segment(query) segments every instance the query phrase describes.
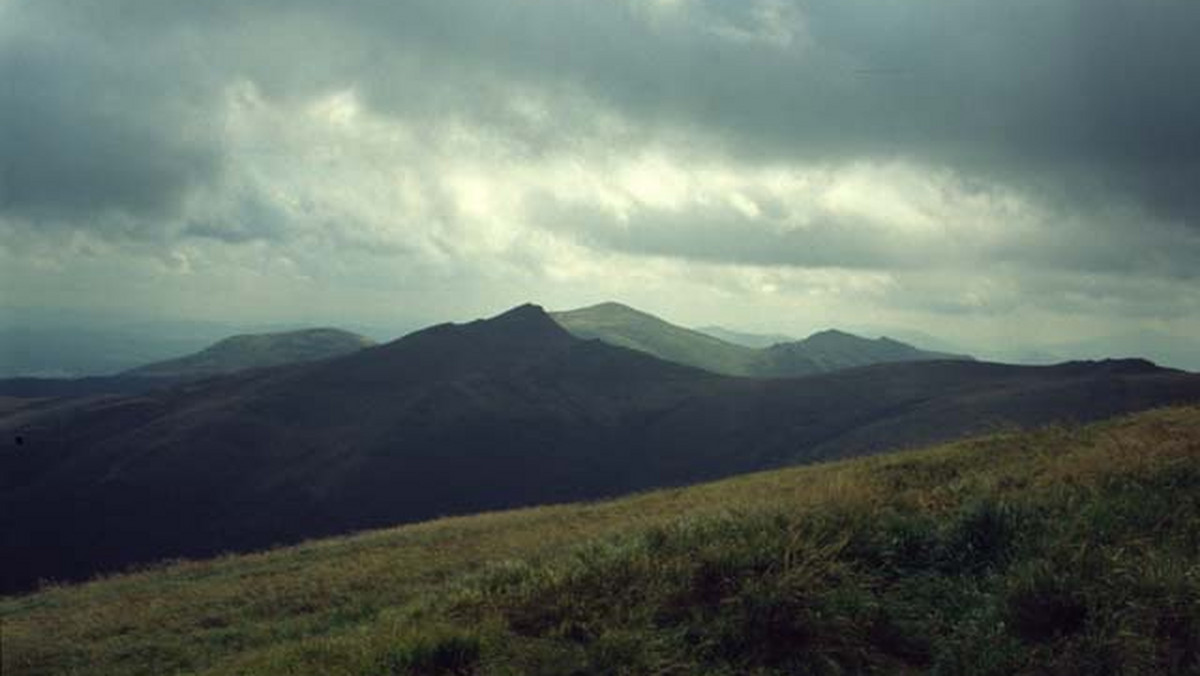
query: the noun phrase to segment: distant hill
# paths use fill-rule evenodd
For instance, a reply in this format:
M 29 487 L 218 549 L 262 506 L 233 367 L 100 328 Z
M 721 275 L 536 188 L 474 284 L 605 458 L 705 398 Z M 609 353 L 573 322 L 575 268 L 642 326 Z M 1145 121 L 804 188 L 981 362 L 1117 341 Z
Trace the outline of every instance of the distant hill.
M 754 375 L 758 351 L 696 331 L 672 324 L 655 316 L 618 303 L 609 302 L 574 310 L 551 313 L 551 317 L 571 334 L 584 339 L 598 339 L 610 344 L 650 354 L 665 360 L 700 368 L 716 373 L 731 375 Z
M 121 375 L 143 377 L 184 377 L 205 376 L 229 373 L 247 369 L 318 360 L 349 354 L 374 344 L 369 338 L 346 331 L 330 328 L 317 328 L 284 332 L 238 335 L 221 340 L 194 354 L 149 364 L 128 370 Z
M 198 556 L 434 517 L 530 504 L 587 499 L 797 463 L 912 446 L 1003 426 L 1040 424 L 1061 419 L 1090 420 L 1167 403 L 1200 399 L 1200 378 L 1134 360 L 1027 367 L 948 361 L 879 364 L 803 378 L 729 378 L 595 340 L 578 340 L 536 306 L 523 306 L 493 318 L 462 325 L 444 324 L 338 358 L 216 377 L 128 397 L 99 397 L 14 409 L 0 419 L 0 546 L 7 556 L 2 589 L 26 588 L 40 577 L 71 578 L 169 556 Z
M 6 675 L 77 673 L 84 664 L 89 675 L 176 674 L 759 674 L 1194 674 L 1200 672 L 1200 594 L 1196 541 L 1200 515 L 1200 407 L 1150 411 L 1085 427 L 1057 426 L 1019 434 L 1007 432 L 912 452 L 761 473 L 693 487 L 650 492 L 615 501 L 543 507 L 438 520 L 240 556 L 185 562 L 0 600 L 4 634 L 0 671 Z
M 826 330 L 799 341 L 775 344 L 760 351 L 758 361 L 760 374 L 781 375 L 802 375 L 881 363 L 940 360 L 971 360 L 965 355 L 926 351 L 886 337 L 868 339 L 837 330 Z
M 1065 358 L 1096 358 L 1101 355 L 1114 357 L 1135 355 L 1153 360 L 1157 363 L 1194 372 L 1200 372 L 1200 341 L 1194 336 L 1182 336 L 1153 331 L 1139 331 L 1105 336 L 1061 344 L 1046 344 L 1012 348 L 1002 353 L 998 353 L 996 357 L 1016 363 L 1045 363 L 1061 361 Z
M 338 329 L 321 328 L 283 332 L 239 335 L 223 339 L 193 354 L 140 366 L 115 375 L 76 377 L 28 377 L 0 378 L 0 396 L 24 398 L 79 397 L 106 394 L 132 394 L 168 386 L 177 382 L 253 369 L 314 361 L 349 354 L 374 344 L 369 338 Z
M 779 343 L 796 341 L 794 337 L 782 334 L 762 334 L 736 331 L 717 326 L 705 326 L 695 328 L 700 332 L 715 337 L 726 342 L 753 348 L 764 348 Z
M 788 340 L 757 348 L 672 324 L 655 316 L 618 303 L 610 302 L 576 310 L 553 313 L 553 318 L 571 333 L 582 338 L 602 340 L 611 344 L 645 352 L 663 359 L 727 375 L 763 377 L 789 377 L 822 373 L 840 369 L 889 362 L 939 360 L 970 360 L 970 356 L 927 351 L 887 338 L 873 340 L 834 330 L 820 332 L 800 341 Z M 756 339 L 752 334 L 725 333 L 744 341 Z

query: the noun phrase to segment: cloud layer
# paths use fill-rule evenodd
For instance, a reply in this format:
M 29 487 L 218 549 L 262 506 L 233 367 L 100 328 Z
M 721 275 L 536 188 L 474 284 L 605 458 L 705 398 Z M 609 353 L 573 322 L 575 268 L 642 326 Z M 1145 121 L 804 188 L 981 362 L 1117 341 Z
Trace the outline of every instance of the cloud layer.
M 1200 4 L 1178 1 L 1059 0 L 1031 2 L 704 0 L 596 0 L 276 2 L 168 3 L 134 0 L 95 3 L 11 0 L 0 9 L 0 275 L 23 297 L 8 304 L 119 302 L 96 289 L 124 289 L 123 301 L 193 313 L 291 314 L 332 309 L 365 319 L 406 312 L 442 317 L 466 315 L 529 299 L 570 306 L 615 296 L 688 320 L 738 322 L 798 331 L 825 323 L 903 325 L 982 341 L 1018 324 L 1058 339 L 1131 326 L 1194 333 L 1200 302 L 1200 91 L 1187 79 L 1200 65 Z M 233 279 L 258 289 L 229 310 L 211 299 Z

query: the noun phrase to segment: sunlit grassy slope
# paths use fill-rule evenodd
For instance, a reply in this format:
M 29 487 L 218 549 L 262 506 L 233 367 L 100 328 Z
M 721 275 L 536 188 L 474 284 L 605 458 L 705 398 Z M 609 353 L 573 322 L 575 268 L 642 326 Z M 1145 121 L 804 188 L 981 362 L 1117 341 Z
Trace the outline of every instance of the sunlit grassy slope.
M 914 452 L 771 472 L 602 503 L 541 508 L 448 519 L 251 555 L 186 563 L 0 601 L 4 674 L 491 674 L 1054 673 L 1059 674 L 1200 673 L 1200 407 L 1153 411 L 1100 424 L 999 435 Z

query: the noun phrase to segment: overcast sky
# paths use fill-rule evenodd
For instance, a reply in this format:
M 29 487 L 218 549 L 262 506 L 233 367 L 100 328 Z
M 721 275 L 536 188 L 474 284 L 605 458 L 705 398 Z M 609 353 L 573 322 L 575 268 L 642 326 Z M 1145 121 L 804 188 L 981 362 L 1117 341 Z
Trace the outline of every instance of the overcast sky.
M 912 328 L 972 346 L 1072 340 L 1145 330 L 1200 337 L 1200 4 L 1191 0 L 819 0 L 401 0 L 313 1 L 3 0 L 0 11 L 0 306 L 81 308 L 211 319 L 391 325 L 472 318 L 530 300 L 556 310 L 617 299 L 677 321 L 802 334 L 827 326 Z

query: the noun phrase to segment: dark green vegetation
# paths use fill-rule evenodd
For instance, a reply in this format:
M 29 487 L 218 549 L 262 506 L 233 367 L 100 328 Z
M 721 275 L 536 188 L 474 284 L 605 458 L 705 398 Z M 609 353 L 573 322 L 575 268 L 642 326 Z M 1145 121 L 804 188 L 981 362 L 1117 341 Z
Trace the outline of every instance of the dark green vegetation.
M 800 341 L 786 341 L 754 348 L 669 323 L 657 317 L 617 303 L 605 303 L 572 311 L 552 313 L 552 317 L 572 334 L 584 339 L 599 339 L 611 344 L 644 352 L 665 360 L 692 366 L 725 375 L 762 377 L 794 377 L 880 363 L 939 360 L 970 360 L 966 356 L 920 350 L 904 343 L 886 338 L 872 340 L 835 330 L 822 331 Z
M 692 483 L 749 471 L 931 443 L 1004 426 L 1042 424 L 1063 419 L 1092 420 L 1169 403 L 1200 400 L 1200 376 L 1164 370 L 1142 361 L 1118 361 L 1027 367 L 948 361 L 884 364 L 796 379 L 753 379 L 718 376 L 597 341 L 575 339 L 535 306 L 524 306 L 494 318 L 463 325 L 441 325 L 339 358 L 217 377 L 133 396 L 45 402 L 13 409 L 0 418 L 0 541 L 6 555 L 2 590 L 30 589 L 39 578 L 70 579 L 172 556 L 205 556 L 453 514 L 610 496 L 655 487 Z
M 3 674 L 327 674 L 825 674 L 848 673 L 1019 674 L 1196 674 L 1200 665 L 1200 407 L 1152 411 L 1085 427 L 1054 426 L 1026 433 L 1003 433 L 933 449 L 756 474 L 685 489 L 664 490 L 606 503 L 541 508 L 436 521 L 252 555 L 192 562 L 2 600 Z
M 190 377 L 223 374 L 254 368 L 260 368 L 325 359 L 349 354 L 374 344 L 371 340 L 363 336 L 338 329 L 320 328 L 276 333 L 238 335 L 224 339 L 194 354 L 141 366 L 129 371 L 124 375 L 146 377 Z

